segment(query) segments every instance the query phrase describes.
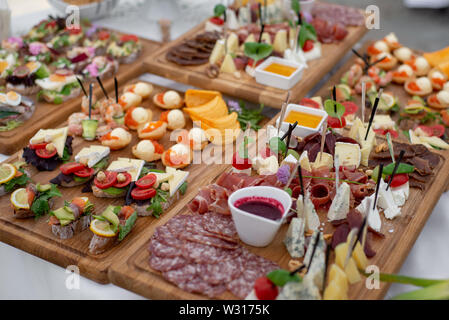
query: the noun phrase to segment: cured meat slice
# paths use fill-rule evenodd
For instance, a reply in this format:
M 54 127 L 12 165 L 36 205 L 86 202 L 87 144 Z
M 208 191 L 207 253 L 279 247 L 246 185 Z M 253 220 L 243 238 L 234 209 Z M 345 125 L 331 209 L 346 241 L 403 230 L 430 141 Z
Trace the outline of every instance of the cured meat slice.
M 222 261 L 225 254 L 225 252 L 219 248 L 211 246 L 196 242 L 186 241 L 184 248 L 182 252 L 182 256 L 188 260 L 193 262 L 202 264 L 207 263 L 213 264 Z
M 152 255 L 156 255 L 160 257 L 167 258 L 172 258 L 176 257 L 180 255 L 179 248 L 170 246 L 156 240 L 152 240 L 151 242 L 150 240 L 149 251 L 150 251 Z
M 236 249 L 238 246 L 238 244 L 229 242 L 219 238 L 214 237 L 210 237 L 206 235 L 202 234 L 198 234 L 187 230 L 185 230 L 179 234 L 180 239 L 186 240 L 199 243 L 210 246 L 227 249 Z
M 172 258 L 162 257 L 152 254 L 150 257 L 149 262 L 151 267 L 156 270 L 163 272 L 165 272 L 180 269 L 178 268 L 183 268 L 187 265 L 187 260 L 180 256 L 177 256 Z
M 168 270 L 164 272 L 163 273 L 164 278 L 173 283 L 178 285 L 179 286 L 185 283 L 196 276 L 197 274 L 197 264 L 195 264 L 189 263 L 191 264 L 186 264 L 180 268 Z
M 230 240 L 234 239 L 238 239 L 237 231 L 236 230 L 235 225 L 230 216 L 227 216 L 211 212 L 204 215 L 202 221 L 204 229 L 210 232 L 218 235 L 226 239 Z
M 223 284 L 228 282 L 239 276 L 243 267 L 241 259 L 228 259 L 222 262 L 214 264 L 205 264 L 201 266 L 201 276 L 203 280 L 213 285 Z

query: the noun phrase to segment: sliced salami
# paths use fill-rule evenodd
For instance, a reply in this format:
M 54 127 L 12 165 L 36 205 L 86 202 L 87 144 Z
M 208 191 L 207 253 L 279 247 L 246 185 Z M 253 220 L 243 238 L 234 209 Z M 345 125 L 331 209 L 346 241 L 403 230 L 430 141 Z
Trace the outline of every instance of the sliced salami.
M 195 277 L 196 277 L 197 271 L 197 265 L 195 264 L 187 264 L 182 267 L 176 269 L 168 270 L 167 271 L 163 273 L 164 278 L 173 283 L 178 285 L 178 286 L 183 284 Z
M 185 230 L 179 234 L 179 238 L 183 240 L 186 240 L 199 243 L 210 246 L 227 249 L 236 249 L 238 246 L 238 244 L 229 242 L 215 237 L 211 237 L 201 234 L 194 233 L 190 231 L 186 230 Z
M 212 233 L 220 235 L 229 239 L 238 239 L 237 233 L 234 222 L 232 220 L 229 216 L 224 215 L 210 212 L 203 215 L 203 219 L 202 220 L 204 229 Z
M 173 258 L 181 255 L 179 248 L 170 246 L 164 243 L 155 240 L 151 240 L 149 247 L 149 250 L 151 253 L 160 257 L 167 258 Z
M 178 269 L 180 268 L 184 268 L 187 264 L 187 260 L 180 256 L 172 258 L 165 258 L 157 256 L 153 254 L 150 257 L 149 262 L 151 267 L 156 270 L 163 272 L 165 272 Z

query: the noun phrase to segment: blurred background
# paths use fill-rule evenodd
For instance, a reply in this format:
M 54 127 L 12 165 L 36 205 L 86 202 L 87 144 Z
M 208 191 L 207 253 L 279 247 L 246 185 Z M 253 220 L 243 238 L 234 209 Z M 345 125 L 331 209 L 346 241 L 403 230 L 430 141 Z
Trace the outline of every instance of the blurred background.
M 366 35 L 364 40 L 381 38 L 387 33 L 394 31 L 403 44 L 410 47 L 427 51 L 437 50 L 449 44 L 449 0 L 334 0 L 329 2 L 342 4 L 364 9 L 369 5 L 377 5 L 380 10 L 380 30 L 372 30 Z M 160 41 L 161 35 L 157 21 L 162 18 L 172 20 L 171 36 L 175 38 L 201 21 L 207 16 L 212 14 L 213 7 L 218 3 L 231 3 L 231 1 L 197 0 L 108 0 L 100 1 L 100 6 L 95 2 L 93 11 L 103 16 L 96 22 L 102 25 L 114 28 L 120 27 L 122 31 L 134 33 L 140 36 Z M 61 8 L 62 0 L 0 0 L 8 4 L 12 14 L 12 34 L 18 34 L 23 33 L 47 14 L 62 14 L 55 8 Z M 89 3 L 95 1 L 89 0 L 65 0 L 69 3 Z

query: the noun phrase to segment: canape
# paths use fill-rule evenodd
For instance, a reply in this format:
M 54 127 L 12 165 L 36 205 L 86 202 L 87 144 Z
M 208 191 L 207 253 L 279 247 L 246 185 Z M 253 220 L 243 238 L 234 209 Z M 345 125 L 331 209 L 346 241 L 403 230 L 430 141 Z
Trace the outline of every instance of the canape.
M 151 94 L 153 90 L 153 86 L 151 84 L 143 82 L 139 82 L 125 86 L 124 91 L 125 92 L 131 92 L 136 94 L 140 96 L 144 99 L 148 98 Z
M 145 139 L 158 140 L 162 138 L 165 134 L 167 129 L 167 123 L 163 121 L 159 120 L 158 121 L 154 121 L 148 122 L 138 128 L 138 135 L 140 139 Z
M 183 112 L 182 111 L 178 109 L 173 109 L 175 110 L 166 111 L 161 114 L 160 120 L 166 122 L 167 122 L 167 127 L 170 131 L 171 130 L 181 129 L 185 127 L 186 123 L 185 117 Z
M 406 47 L 401 47 L 393 51 L 393 55 L 401 62 L 403 62 L 411 60 L 414 56 L 412 50 Z
M 40 129 L 29 141 L 28 146 L 23 149 L 23 157 L 27 163 L 34 166 L 41 171 L 52 171 L 63 161 L 67 161 L 72 153 L 72 143 L 73 137 L 68 135 L 68 127 L 56 129 Z
M 27 52 L 26 53 L 24 58 L 26 62 L 31 61 L 37 61 L 46 63 L 50 63 L 52 59 L 52 55 L 49 49 L 46 44 L 41 42 L 36 41 L 34 42 L 28 43 L 25 48 Z
M 0 197 L 15 190 L 20 187 L 27 185 L 30 180 L 29 173 L 24 169 L 20 163 L 14 164 L 6 163 L 2 163 L 0 166 Z
M 134 62 L 140 54 L 142 50 L 142 45 L 139 40 L 137 36 L 133 35 L 122 35 L 118 41 L 114 41 L 110 43 L 106 50 L 108 55 L 110 55 L 120 63 L 127 64 Z
M 20 219 L 32 217 L 39 217 L 49 213 L 52 206 L 54 197 L 62 197 L 56 185 L 51 184 L 39 185 L 30 184 L 25 188 L 20 188 L 15 190 L 11 195 L 10 199 L 13 210 L 14 217 Z
M 56 210 L 51 211 L 50 214 L 49 225 L 51 225 L 51 229 L 53 234 L 61 239 L 69 239 L 88 228 L 94 208 L 94 204 L 90 202 L 88 197 L 77 197 L 68 202 L 66 202 L 64 206 Z
M 54 104 L 60 104 L 63 102 L 78 96 L 81 92 L 81 89 L 76 77 L 73 72 L 73 71 L 65 69 L 60 69 L 46 78 L 36 80 L 36 83 L 41 89 L 38 94 L 38 98 Z
M 431 70 L 430 70 L 427 76 L 430 80 L 434 89 L 437 90 L 442 90 L 444 86 L 448 79 L 447 75 L 435 68 Z
M 117 72 L 119 67 L 118 62 L 106 56 L 97 56 L 92 59 L 92 61 L 86 65 L 81 72 L 87 79 L 93 79 L 98 76 L 102 79 L 113 77 Z
M 155 161 L 161 159 L 164 149 L 162 145 L 157 142 L 153 140 L 142 140 L 136 145 L 132 147 L 132 152 L 135 157 L 139 159 L 145 160 L 146 162 L 150 162 Z
M 393 82 L 400 84 L 402 84 L 406 81 L 414 76 L 414 72 L 411 66 L 410 66 L 406 64 L 403 64 L 399 66 L 397 70 L 393 71 Z
M 142 107 L 132 107 L 127 110 L 125 117 L 125 124 L 129 129 L 133 130 L 137 130 L 139 126 L 140 126 L 152 120 L 152 113 L 151 109 L 146 109 Z
M 431 95 L 427 98 L 427 103 L 428 103 L 430 107 L 437 109 L 444 109 L 449 108 L 449 91 L 445 91 L 443 90 Z
M 419 57 L 413 58 L 404 62 L 409 65 L 410 65 L 416 74 L 418 76 L 422 76 L 427 75 L 431 68 L 430 64 L 428 62 L 424 57 L 420 56 Z
M 107 167 L 109 160 L 110 149 L 107 147 L 96 145 L 91 145 L 93 146 L 83 148 L 75 157 L 76 162 L 71 162 L 65 163 L 59 167 L 61 172 L 49 182 L 65 187 L 72 187 L 84 184 L 91 180 L 94 175 L 99 171 Z
M 35 108 L 35 104 L 32 100 L 13 91 L 10 91 L 6 93 L 0 93 L 0 113 L 4 114 L 0 118 L 0 130 L 5 131 L 12 130 L 30 118 L 34 114 Z
M 392 32 L 390 33 L 384 37 L 383 41 L 385 41 L 391 50 L 393 50 L 397 49 L 401 47 L 401 45 L 398 40 L 397 35 L 396 37 L 395 33 Z
M 109 147 L 113 150 L 118 150 L 126 147 L 131 141 L 132 137 L 131 133 L 130 133 L 124 129 L 119 127 L 114 129 L 110 132 L 106 134 L 101 137 L 101 142 L 104 146 L 108 146 Z
M 124 92 L 119 98 L 119 103 L 125 111 L 130 108 L 132 107 L 136 107 L 140 105 L 142 101 L 142 97 L 140 95 L 130 92 Z
M 118 241 L 122 241 L 134 226 L 137 219 L 137 214 L 133 208 L 129 206 L 115 206 L 109 205 L 101 215 L 92 217 L 94 218 L 90 224 L 90 230 L 94 233 L 89 245 L 89 253 L 94 254 L 94 255 L 103 253 L 113 246 Z
M 405 89 L 410 95 L 425 96 L 431 93 L 433 89 L 432 90 L 432 85 L 430 80 L 426 77 L 419 77 L 421 78 L 407 80 L 404 84 Z
M 175 91 L 171 90 L 165 92 L 159 93 L 153 96 L 153 101 L 158 107 L 166 109 L 174 109 L 181 108 L 183 104 L 183 100 L 179 94 Z
M 389 53 L 390 51 L 390 49 L 386 41 L 380 40 L 379 40 L 375 42 L 367 48 L 367 52 L 370 56 L 374 56 L 383 53 Z
M 171 167 L 179 169 L 183 168 L 189 165 L 193 158 L 193 153 L 190 148 L 191 147 L 181 143 L 179 143 L 174 145 L 165 151 L 162 155 L 162 161 L 163 165 L 167 167 Z
M 389 53 L 381 53 L 377 55 L 371 57 L 371 63 L 380 60 L 380 61 L 376 63 L 376 66 L 382 69 L 386 70 L 390 70 L 394 68 L 397 64 L 399 60 Z
M 49 71 L 47 67 L 43 64 L 39 62 L 30 61 L 24 65 L 19 66 L 15 68 L 12 74 L 8 75 L 5 80 L 7 90 L 11 90 L 19 93 L 23 95 L 31 95 L 36 93 L 39 91 L 39 87 L 36 83 L 37 80 L 47 78 L 49 75 Z

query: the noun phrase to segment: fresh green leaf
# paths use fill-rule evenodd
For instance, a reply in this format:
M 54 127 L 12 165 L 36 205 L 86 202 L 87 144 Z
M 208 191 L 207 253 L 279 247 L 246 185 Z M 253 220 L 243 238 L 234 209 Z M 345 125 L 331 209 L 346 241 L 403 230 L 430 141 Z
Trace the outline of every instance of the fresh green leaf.
M 96 215 L 92 215 L 92 218 L 95 219 L 102 221 L 107 221 L 105 217 Z
M 65 162 L 69 161 L 71 156 L 70 155 L 67 147 L 65 145 L 63 153 L 63 157 L 60 159 L 64 162 Z
M 267 278 L 274 284 L 278 286 L 283 286 L 288 282 L 300 282 L 302 281 L 301 277 L 297 274 L 292 275 L 289 271 L 282 269 L 278 269 L 268 273 Z
M 226 9 L 226 7 L 222 4 L 217 4 L 214 8 L 214 17 L 219 17 L 225 13 Z
M 124 190 L 125 189 L 120 188 L 110 187 L 108 188 L 102 190 L 102 191 L 110 195 L 119 195 L 123 194 Z
M 0 119 L 3 119 L 11 116 L 20 114 L 20 112 L 12 111 L 0 111 Z
M 324 103 L 324 108 L 330 117 L 337 118 L 341 119 L 345 111 L 345 107 L 342 104 L 331 99 L 327 99 Z M 335 104 L 336 106 L 336 113 L 335 110 Z
M 290 196 L 291 198 L 292 194 L 292 189 L 290 188 L 286 188 L 288 187 L 284 188 L 284 192 L 285 190 Z
M 404 130 L 402 131 L 405 136 L 406 136 L 409 141 L 410 141 L 411 137 L 410 139 L 410 132 L 408 130 Z
M 61 104 L 63 103 L 63 99 L 60 97 L 58 96 L 54 98 L 53 103 L 56 104 Z
M 310 24 L 304 21 L 303 22 L 300 29 L 298 37 L 299 37 L 298 41 L 298 45 L 302 48 L 307 40 L 311 40 L 315 42 L 317 40 L 317 36 L 315 28 Z
M 287 152 L 287 147 L 285 142 L 278 137 L 272 137 L 269 141 L 269 147 L 275 154 L 279 154 L 279 153 L 283 155 L 284 154 Z
M 186 193 L 188 185 L 187 181 L 183 182 L 179 188 L 180 194 L 183 195 Z
M 292 0 L 291 3 L 291 8 L 296 14 L 300 13 L 300 1 L 298 0 Z
M 260 42 L 248 42 L 244 44 L 244 52 L 246 56 L 254 60 L 254 65 L 253 63 L 254 67 L 258 61 L 267 57 L 272 53 L 273 49 L 273 47 L 269 44 L 263 42 L 259 43 Z
M 21 168 L 17 170 L 23 173 L 24 174 L 19 177 L 16 177 L 12 179 L 4 184 L 3 185 L 5 189 L 6 192 L 12 192 L 16 187 L 17 186 L 22 186 L 26 185 L 29 180 L 30 182 L 30 179 L 26 173 L 25 172 L 23 168 Z
M 75 182 L 86 182 L 91 178 L 89 177 L 79 177 L 75 175 L 74 174 L 73 178 Z
M 119 225 L 119 230 L 118 241 L 122 241 L 126 236 L 132 229 L 137 219 L 137 212 L 134 212 L 126 221 L 124 227 L 123 225 Z
M 50 76 L 50 72 L 49 71 L 45 65 L 41 65 L 41 67 L 37 70 L 35 74 L 38 79 L 42 79 L 47 78 Z
M 38 195 L 34 200 L 31 207 L 31 211 L 34 213 L 36 218 L 45 214 L 46 214 L 50 211 L 49 200 L 54 197 L 61 197 L 62 195 L 55 184 L 51 184 L 51 188 L 47 191 L 38 194 Z
M 238 118 L 237 118 L 240 124 L 242 130 L 246 130 L 250 124 L 251 129 L 252 129 L 256 131 L 260 129 L 260 127 L 259 122 L 265 117 L 262 115 L 262 111 L 264 107 L 262 103 L 259 108 L 260 109 L 250 109 L 246 107 L 245 103 L 241 100 L 239 102 L 240 110 L 236 113 L 238 113 Z
M 106 157 L 104 158 L 94 165 L 92 168 L 97 169 L 101 169 L 106 168 L 109 162 L 109 157 Z

